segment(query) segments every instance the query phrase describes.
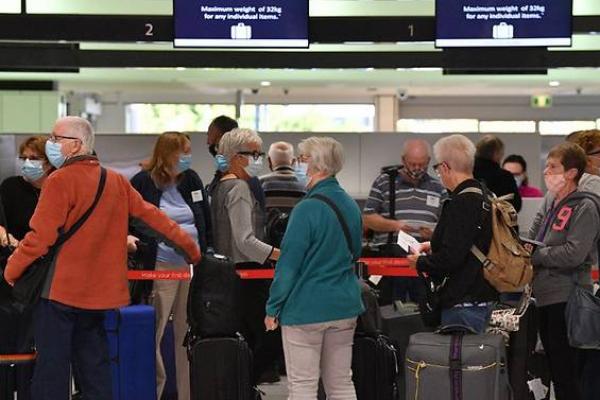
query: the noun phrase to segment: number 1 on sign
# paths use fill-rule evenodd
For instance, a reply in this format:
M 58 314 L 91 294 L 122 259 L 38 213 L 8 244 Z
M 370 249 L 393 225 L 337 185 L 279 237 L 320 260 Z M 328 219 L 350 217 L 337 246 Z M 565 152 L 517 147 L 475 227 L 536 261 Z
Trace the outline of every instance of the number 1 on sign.
M 411 23 L 408 27 L 410 36 L 411 38 L 414 37 L 414 25 L 412 24 Z

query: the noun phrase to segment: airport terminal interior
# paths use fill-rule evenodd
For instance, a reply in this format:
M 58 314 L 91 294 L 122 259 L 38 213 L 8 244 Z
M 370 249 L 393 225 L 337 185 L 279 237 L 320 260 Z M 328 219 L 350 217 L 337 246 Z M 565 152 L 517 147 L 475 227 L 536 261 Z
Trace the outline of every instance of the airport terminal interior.
M 548 187 L 547 164 L 572 132 L 597 132 L 595 148 L 583 148 L 587 174 L 599 175 L 600 131 L 600 0 L 0 0 L 0 182 L 24 174 L 24 164 L 36 159 L 22 153 L 32 136 L 51 136 L 38 160 L 45 159 L 50 143 L 71 143 L 69 132 L 60 133 L 54 122 L 69 115 L 88 121 L 95 134 L 94 154 L 105 169 L 118 173 L 128 182 L 148 170 L 164 132 L 184 132 L 191 146 L 182 152 L 193 155 L 189 167 L 201 180 L 202 189 L 192 189 L 191 205 L 206 204 L 204 217 L 216 232 L 215 193 L 205 192 L 220 166 L 209 145 L 217 144 L 207 131 L 216 118 L 225 115 L 262 138 L 262 147 L 241 152 L 257 170 L 239 173 L 259 177 L 271 173 L 273 145 L 287 141 L 295 154 L 291 171 L 317 157 L 298 144 L 312 137 L 331 137 L 343 148 L 344 166 L 334 174 L 340 187 L 355 201 L 366 225 L 377 194 L 382 205 L 392 203 L 385 167 L 395 166 L 395 177 L 414 172 L 406 152 L 417 142 L 429 152 L 422 172 L 443 190 L 423 189 L 427 204 L 446 212 L 438 203 L 457 187 L 446 185 L 453 170 L 448 160 L 435 159 L 439 141 L 459 134 L 478 147 L 491 137 L 502 146 L 500 158 L 491 161 L 499 169 L 508 155 L 517 155 L 527 162 L 526 185 L 542 190 L 540 196 L 522 196 L 518 209 L 517 238 L 540 226 L 535 214 L 556 211 L 545 203 L 556 185 Z M 507 380 L 504 386 L 478 370 L 487 368 L 483 361 L 468 365 L 467 355 L 477 358 L 478 335 L 439 335 L 421 324 L 417 295 L 399 298 L 394 285 L 392 299 L 385 304 L 381 282 L 417 281 L 416 273 L 402 272 L 422 268 L 424 252 L 413 267 L 405 262 L 413 247 L 401 256 L 386 256 L 378 263 L 364 253 L 367 282 L 380 297 L 378 317 L 395 353 L 397 372 L 387 384 L 379 375 L 366 384 L 354 363 L 371 361 L 355 347 L 352 368 L 357 396 L 337 392 L 326 366 L 317 364 L 333 400 L 417 400 L 600 399 L 599 382 L 586 381 L 591 368 L 600 368 L 600 356 L 580 355 L 600 351 L 600 337 L 589 347 L 564 344 L 579 356 L 580 375 L 569 380 L 541 344 L 560 346 L 541 331 L 550 328 L 549 305 L 540 306 L 544 327 L 522 321 L 502 339 L 509 345 L 488 366 Z M 177 301 L 194 303 L 186 288 L 166 311 L 147 299 L 132 307 L 149 307 L 161 322 L 138 327 L 129 340 L 111 339 L 109 346 L 137 346 L 146 333 L 153 345 L 139 351 L 151 355 L 125 367 L 112 365 L 112 400 L 251 400 L 318 399 L 303 392 L 310 376 L 289 363 L 292 330 L 284 331 L 284 352 L 280 347 L 267 374 L 240 383 L 239 359 L 226 368 L 221 365 L 228 356 L 239 357 L 225 349 L 196 353 L 194 340 L 208 340 L 192 332 L 184 349 L 176 319 L 189 323 L 189 316 L 174 315 Z M 0 400 L 110 400 L 94 392 L 85 372 L 71 359 L 68 397 L 43 397 L 43 373 L 42 345 L 33 344 L 29 351 L 5 349 L 0 345 Z M 433 373 L 435 362 L 410 360 L 408 353 L 419 343 L 407 333 L 463 339 L 463 361 L 442 352 L 443 372 Z M 151 278 L 129 274 L 130 290 L 135 282 L 177 282 L 182 285 L 197 275 L 187 267 L 182 278 L 162 273 L 159 260 Z M 406 191 L 394 189 L 395 211 L 383 210 L 394 224 L 405 207 L 415 208 L 414 182 Z M 31 336 L 31 329 L 16 328 L 14 320 L 4 320 L 0 334 Z M 597 269 L 597 251 L 590 249 L 584 267 Z M 245 280 L 268 285 L 286 262 L 266 277 Z M 600 219 L 588 219 L 591 238 L 600 232 Z M 600 336 L 600 302 L 595 302 L 594 330 Z M 9 259 L 3 254 L 2 268 L 17 262 L 20 245 Z M 488 304 L 470 296 L 455 307 Z M 440 231 L 433 232 L 431 254 L 439 250 Z M 389 373 L 380 360 L 369 369 L 375 374 Z M 533 255 L 533 295 L 536 299 L 537 258 Z M 526 345 L 517 344 L 515 336 L 528 328 Z M 189 352 L 189 364 L 182 373 L 180 352 Z M 249 342 L 253 351 L 268 342 L 256 337 Z M 526 364 L 519 373 L 512 370 L 512 357 Z M 287 229 L 284 243 L 303 241 L 296 236 Z M 157 254 L 177 255 L 161 242 Z M 339 230 L 340 253 L 347 251 L 343 232 Z M 553 349 L 553 357 L 567 357 L 565 348 Z M 58 292 L 47 289 L 41 301 L 47 301 Z M 519 186 L 525 173 L 511 172 Z M 289 261 L 292 244 L 279 259 Z M 529 238 L 549 246 L 540 234 Z M 241 387 L 235 395 L 220 387 Z M 564 164 L 564 179 L 575 166 Z M 368 235 L 361 238 L 364 247 L 370 244 Z M 69 211 L 85 209 L 69 203 Z M 44 187 L 35 193 L 44 201 Z M 567 245 L 582 241 L 571 236 Z M 247 277 L 260 267 L 248 268 Z M 510 309 L 516 314 L 523 302 Z M 258 308 L 264 313 L 266 297 Z M 71 167 L 58 167 L 51 175 Z M 321 385 L 319 400 L 326 398 Z M 214 371 L 229 371 L 226 377 Z M 252 164 L 260 156 L 263 164 Z

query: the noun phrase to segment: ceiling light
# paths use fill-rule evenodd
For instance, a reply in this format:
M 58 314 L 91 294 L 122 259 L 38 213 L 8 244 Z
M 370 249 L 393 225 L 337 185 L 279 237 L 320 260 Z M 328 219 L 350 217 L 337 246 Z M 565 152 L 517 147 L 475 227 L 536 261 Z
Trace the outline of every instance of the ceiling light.
M 184 67 L 176 67 L 176 70 L 179 71 L 184 71 L 187 69 Z
M 374 68 L 372 67 L 368 67 L 370 68 L 365 68 L 365 70 L 369 72 L 374 70 Z
M 550 81 L 549 84 L 549 86 L 553 87 L 557 87 L 560 86 L 560 82 L 558 81 Z
M 260 84 L 261 86 L 266 87 L 271 86 L 271 82 L 269 81 L 262 81 Z

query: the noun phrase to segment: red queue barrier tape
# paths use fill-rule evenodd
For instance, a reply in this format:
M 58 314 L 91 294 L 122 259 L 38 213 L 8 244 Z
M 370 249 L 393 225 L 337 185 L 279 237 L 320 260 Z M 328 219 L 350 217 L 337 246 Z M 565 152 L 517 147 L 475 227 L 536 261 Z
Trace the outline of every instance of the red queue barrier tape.
M 183 270 L 160 271 L 148 270 L 130 270 L 126 273 L 129 280 L 187 280 L 191 279 L 191 275 L 189 269 Z
M 0 355 L 0 365 L 9 365 L 25 363 L 33 362 L 37 358 L 37 353 L 27 353 L 25 354 L 12 354 Z
M 416 277 L 417 274 L 415 270 L 408 268 L 408 261 L 404 258 L 364 258 L 359 260 L 367 265 L 368 275 L 376 275 L 398 277 Z M 160 271 L 140 270 L 130 270 L 127 275 L 129 280 L 186 280 L 191 278 L 191 273 L 187 270 Z M 274 269 L 246 269 L 237 271 L 238 275 L 243 279 L 272 279 L 274 276 Z M 595 281 L 599 280 L 599 270 L 592 270 L 592 279 Z

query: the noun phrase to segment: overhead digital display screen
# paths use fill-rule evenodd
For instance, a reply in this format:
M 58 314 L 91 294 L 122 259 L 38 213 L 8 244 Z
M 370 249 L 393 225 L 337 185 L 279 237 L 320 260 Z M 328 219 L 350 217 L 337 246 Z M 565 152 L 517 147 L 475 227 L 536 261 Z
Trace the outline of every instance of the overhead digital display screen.
M 174 0 L 175 47 L 280 48 L 305 48 L 309 46 L 308 31 L 308 0 Z
M 572 0 L 436 0 L 436 47 L 528 47 L 571 46 L 572 36 Z

